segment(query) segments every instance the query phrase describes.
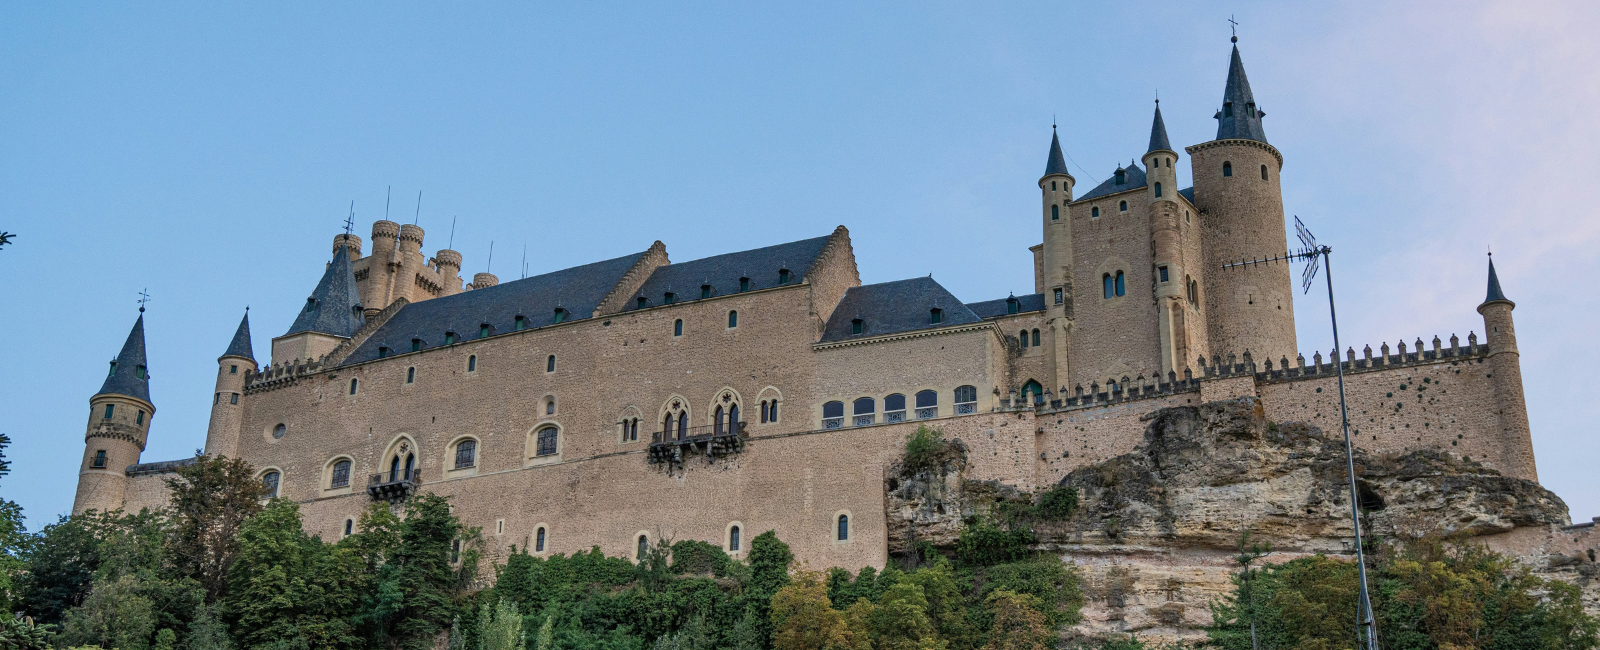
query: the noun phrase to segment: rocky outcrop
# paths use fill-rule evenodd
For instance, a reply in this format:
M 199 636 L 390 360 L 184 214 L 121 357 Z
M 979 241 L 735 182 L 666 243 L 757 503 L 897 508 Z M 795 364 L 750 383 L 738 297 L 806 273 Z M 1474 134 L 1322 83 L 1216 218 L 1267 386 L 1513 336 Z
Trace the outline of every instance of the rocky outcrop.
M 1082 505 L 1068 521 L 1034 524 L 1040 547 L 1080 566 L 1090 603 L 1076 632 L 1090 636 L 1134 632 L 1145 638 L 1173 641 L 1203 637 L 1202 627 L 1210 622 L 1209 604 L 1229 590 L 1232 556 L 1245 529 L 1275 552 L 1264 561 L 1279 562 L 1312 553 L 1343 554 L 1351 552 L 1352 529 L 1343 439 L 1301 423 L 1268 423 L 1258 400 L 1248 398 L 1151 412 L 1142 443 L 1132 452 L 1072 471 L 1061 483 L 1077 489 Z M 1472 460 L 1429 449 L 1395 456 L 1371 454 L 1357 447 L 1354 454 L 1365 531 L 1380 537 L 1435 535 L 1472 536 L 1515 554 L 1538 568 L 1579 575 L 1586 556 L 1550 552 L 1549 543 L 1570 520 L 1561 498 L 1530 481 L 1506 477 Z M 963 519 L 981 513 L 1004 499 L 1027 498 L 1002 486 L 974 481 L 960 464 L 889 480 L 890 550 L 909 548 L 911 539 L 951 549 Z M 1597 586 L 1584 584 L 1593 602 Z

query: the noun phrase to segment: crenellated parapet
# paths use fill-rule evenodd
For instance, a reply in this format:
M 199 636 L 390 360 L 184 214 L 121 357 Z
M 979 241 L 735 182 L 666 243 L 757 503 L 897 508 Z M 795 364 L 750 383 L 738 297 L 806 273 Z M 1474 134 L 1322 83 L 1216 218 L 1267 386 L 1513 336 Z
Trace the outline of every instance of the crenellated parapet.
M 321 371 L 324 367 L 320 360 L 310 360 L 294 359 L 294 360 L 275 364 L 262 368 L 259 372 L 247 370 L 244 387 L 245 394 L 250 395 L 295 385 L 302 379 Z

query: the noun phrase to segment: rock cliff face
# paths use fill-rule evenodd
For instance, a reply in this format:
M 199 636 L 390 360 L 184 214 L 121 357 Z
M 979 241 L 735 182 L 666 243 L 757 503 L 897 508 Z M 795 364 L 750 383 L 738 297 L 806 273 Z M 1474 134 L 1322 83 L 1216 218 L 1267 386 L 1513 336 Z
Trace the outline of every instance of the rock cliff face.
M 1281 562 L 1309 553 L 1351 553 L 1350 505 L 1342 438 L 1299 423 L 1269 423 L 1258 400 L 1248 398 L 1151 412 L 1143 441 L 1133 452 L 1074 470 L 1061 483 L 1078 489 L 1081 507 L 1069 521 L 1035 525 L 1040 547 L 1080 566 L 1090 602 L 1076 633 L 1093 636 L 1136 631 L 1142 638 L 1171 641 L 1201 637 L 1210 619 L 1209 603 L 1228 591 L 1232 557 L 1243 530 L 1250 529 L 1254 540 L 1268 542 L 1274 551 L 1265 562 Z M 1371 536 L 1402 537 L 1429 534 L 1472 536 L 1541 570 L 1582 584 L 1592 609 L 1600 605 L 1594 561 L 1567 542 L 1578 541 L 1561 529 L 1569 523 L 1565 502 L 1535 483 L 1506 477 L 1477 463 L 1437 451 L 1416 451 L 1398 456 L 1377 456 L 1356 448 L 1355 459 L 1364 528 Z M 952 549 L 963 518 L 991 509 L 998 500 L 1027 498 L 1014 490 L 967 475 L 965 463 L 952 461 L 908 476 L 897 467 L 887 481 L 891 552 L 902 552 L 916 541 Z

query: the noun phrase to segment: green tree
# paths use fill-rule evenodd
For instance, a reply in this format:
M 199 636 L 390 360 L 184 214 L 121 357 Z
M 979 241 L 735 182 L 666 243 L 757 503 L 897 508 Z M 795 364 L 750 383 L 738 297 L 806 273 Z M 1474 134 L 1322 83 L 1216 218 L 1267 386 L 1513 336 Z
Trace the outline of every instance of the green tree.
M 503 599 L 498 601 L 492 609 L 487 601 L 481 605 L 478 620 L 478 637 L 480 650 L 519 650 L 525 646 L 525 639 L 522 631 L 523 619 L 515 604 Z
M 405 503 L 406 515 L 398 526 L 398 544 L 388 553 L 378 573 L 375 594 L 369 594 L 370 619 L 378 625 L 378 639 L 403 649 L 431 650 L 435 636 L 447 630 L 452 620 L 463 612 L 468 587 L 476 570 L 477 552 L 473 547 L 475 532 L 466 528 L 452 515 L 446 497 L 422 492 Z
M 1003 590 L 996 590 L 990 594 L 987 600 L 990 608 L 993 612 L 993 623 L 984 650 L 1048 650 L 1054 646 L 1055 630 L 1040 611 L 1038 599 L 1032 596 Z
M 26 558 L 35 539 L 27 533 L 21 506 L 7 499 L 0 499 L 0 612 L 10 613 L 16 610 L 22 599 L 18 592 L 19 580 L 26 571 Z M 0 434 L 0 478 L 9 474 L 10 463 L 5 457 L 4 450 L 12 442 L 6 434 Z
M 164 480 L 170 492 L 168 515 L 171 525 L 170 555 L 178 572 L 195 580 L 204 588 L 209 601 L 221 600 L 229 583 L 228 571 L 238 553 L 240 530 L 245 521 L 261 510 L 262 485 L 248 464 L 241 460 L 222 457 L 200 457 L 193 463 L 178 469 L 175 477 Z
M 253 649 L 273 648 L 287 639 L 298 639 L 318 648 L 358 648 L 364 643 L 354 622 L 361 600 L 353 587 L 361 584 L 362 560 L 351 548 L 328 545 L 303 531 L 297 503 L 275 499 L 264 510 L 242 524 L 236 546 L 236 561 L 230 562 L 228 594 L 224 601 L 233 623 L 233 632 L 241 647 Z
M 920 587 L 926 603 L 925 610 L 939 639 L 958 650 L 964 650 L 978 646 L 976 635 L 969 621 L 967 604 L 948 560 L 941 557 L 933 563 L 906 575 L 905 582 Z
M 945 648 L 947 644 L 938 638 L 935 627 L 927 612 L 928 600 L 924 594 L 922 587 L 909 581 L 901 581 L 885 591 L 871 613 L 869 621 L 872 647 L 878 650 L 924 650 Z
M 778 589 L 771 602 L 771 616 L 774 629 L 773 646 L 774 650 L 841 650 L 862 648 L 863 639 L 856 638 L 841 613 L 834 609 L 827 596 L 827 589 L 818 573 L 813 571 L 800 571 L 795 574 L 790 584 Z

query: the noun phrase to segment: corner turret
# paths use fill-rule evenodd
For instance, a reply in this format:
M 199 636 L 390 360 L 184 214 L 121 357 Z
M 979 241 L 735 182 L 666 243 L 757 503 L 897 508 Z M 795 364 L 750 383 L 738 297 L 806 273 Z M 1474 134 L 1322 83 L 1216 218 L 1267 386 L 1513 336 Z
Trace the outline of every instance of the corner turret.
M 1054 374 L 1048 378 L 1048 385 L 1057 385 L 1058 377 L 1067 377 L 1066 329 L 1072 294 L 1071 277 L 1073 258 L 1069 205 L 1073 199 L 1074 178 L 1069 174 L 1054 124 L 1045 173 L 1038 182 L 1041 191 L 1043 210 L 1043 241 L 1036 272 L 1036 288 L 1045 295 L 1048 331 L 1045 338 L 1047 366 Z
M 205 453 L 209 455 L 236 456 L 242 416 L 241 412 L 246 374 L 257 369 L 253 354 L 247 310 L 223 355 L 218 360 L 218 372 L 214 390 L 214 397 L 205 445 Z
M 1488 282 L 1485 300 L 1476 308 L 1484 320 L 1486 339 L 1489 349 L 1487 361 L 1489 368 L 1487 372 L 1496 397 L 1496 410 L 1503 439 L 1502 445 L 1503 457 L 1498 468 L 1507 475 L 1537 481 L 1537 473 L 1531 441 L 1531 427 L 1527 416 L 1526 403 L 1520 368 L 1520 359 L 1512 314 L 1515 305 L 1503 292 L 1491 257 L 1488 266 Z
M 144 335 L 143 306 L 139 315 L 100 389 L 90 400 L 91 410 L 86 433 L 84 453 L 73 511 L 75 515 L 88 510 L 110 511 L 122 508 L 128 479 L 124 469 L 139 462 L 155 409 L 150 397 Z
M 1157 307 L 1158 334 L 1160 341 L 1160 376 L 1180 372 L 1188 366 L 1193 340 L 1199 338 L 1197 318 L 1190 318 L 1184 298 L 1186 279 L 1198 274 L 1199 269 L 1193 268 L 1184 255 L 1184 240 L 1192 227 L 1186 227 L 1185 202 L 1179 196 L 1175 170 L 1178 154 L 1172 150 L 1157 98 L 1147 151 L 1142 158 L 1145 167 L 1149 225 L 1154 276 L 1154 297 Z

